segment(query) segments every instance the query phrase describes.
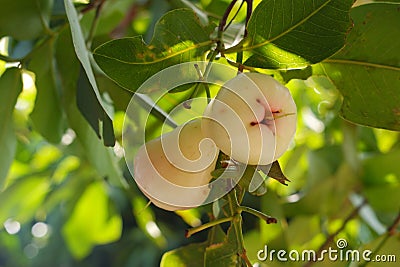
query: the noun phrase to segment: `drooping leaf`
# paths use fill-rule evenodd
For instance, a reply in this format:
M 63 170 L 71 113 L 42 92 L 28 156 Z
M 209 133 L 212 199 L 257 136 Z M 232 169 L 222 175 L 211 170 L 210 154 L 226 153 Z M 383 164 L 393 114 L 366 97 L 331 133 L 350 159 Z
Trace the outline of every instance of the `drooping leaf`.
M 354 21 L 354 28 L 349 35 L 346 47 L 333 57 L 313 67 L 313 73 L 323 74 L 329 77 L 334 83 L 343 96 L 343 102 L 341 110 L 341 114 L 346 120 L 363 125 L 393 130 L 400 130 L 400 52 L 400 27 L 399 4 L 379 3 L 357 6 L 351 12 L 351 16 Z
M 18 97 L 22 90 L 22 83 L 21 70 L 17 68 L 9 68 L 4 72 L 0 78 L 0 147 L 4 150 L 0 154 L 0 188 L 2 188 L 10 166 L 14 158 L 16 145 L 16 139 L 13 127 L 13 111 Z
M 43 26 L 48 26 L 48 24 L 52 8 L 53 2 L 52 0 L 32 0 L 28 1 L 24 0 L 16 0 L 12 1 L 4 0 L 0 0 L 0 38 L 4 36 L 11 36 L 18 40 L 27 40 L 37 38 L 44 30 Z
M 287 185 L 286 182 L 290 182 L 290 180 L 284 175 L 282 170 L 278 161 L 274 161 L 274 162 L 268 165 L 259 166 L 260 170 L 270 177 L 280 182 L 281 184 L 286 185 Z
M 83 69 L 81 69 L 78 81 L 77 97 L 77 105 L 80 111 L 85 118 L 91 126 L 95 131 L 99 139 L 101 139 L 100 132 L 100 122 L 102 122 L 102 127 L 103 139 L 104 145 L 109 146 L 115 146 L 115 139 L 112 122 L 111 120 L 103 109 L 95 94 L 85 73 Z
M 90 253 L 91 250 L 94 245 L 105 244 L 119 239 L 122 229 L 122 221 L 121 217 L 110 209 L 109 202 L 104 186 L 101 182 L 95 182 L 88 186 L 76 205 L 71 215 L 68 219 L 63 228 L 63 235 L 68 247 L 75 258 L 81 259 Z
M 303 1 L 285 0 L 278 1 L 272 0 L 267 0 L 261 2 L 256 8 L 253 13 L 248 24 L 248 37 L 243 40 L 240 44 L 227 50 L 226 53 L 230 53 L 245 50 L 245 59 L 244 64 L 253 67 L 283 69 L 300 68 L 311 64 L 319 62 L 327 58 L 339 50 L 344 44 L 346 34 L 351 25 L 349 15 L 349 10 L 354 0 L 335 1 L 333 0 L 307 0 Z
M 121 186 L 122 180 L 122 175 L 117 165 L 116 159 L 111 148 L 105 147 L 97 137 L 95 133 L 79 111 L 76 104 L 76 99 L 77 83 L 79 76 L 80 66 L 72 46 L 71 38 L 71 34 L 65 30 L 59 34 L 56 46 L 56 56 L 57 66 L 60 76 L 63 93 L 63 105 L 66 113 L 69 126 L 74 130 L 88 160 L 97 171 L 100 176 L 109 179 L 110 183 L 117 186 Z
M 111 115 L 105 107 L 99 92 L 90 60 L 90 55 L 86 46 L 84 37 L 79 22 L 78 15 L 71 0 L 64 0 L 65 8 L 70 25 L 75 52 L 84 70 L 97 100 L 95 105 L 91 105 L 96 111 L 91 110 L 89 116 L 87 113 L 85 117 L 91 119 L 90 124 L 96 132 L 97 136 L 103 137 L 105 146 L 113 146 L 115 143 L 115 139 L 113 131 L 113 127 L 111 121 Z M 98 126 L 100 122 L 103 122 L 102 133 L 100 133 L 100 127 Z M 90 99 L 86 99 L 86 101 L 94 101 L 93 97 L 90 97 Z
M 157 22 L 153 38 L 149 45 L 145 44 L 141 37 L 126 38 L 111 41 L 95 49 L 94 54 L 94 58 L 102 70 L 112 79 L 120 85 L 129 90 L 136 91 L 141 84 L 152 75 L 163 69 L 176 64 L 189 61 L 199 60 L 206 51 L 210 49 L 212 42 L 209 36 L 210 30 L 201 25 L 198 18 L 192 10 L 186 9 L 177 9 L 167 13 Z
M 28 69 L 35 73 L 35 78 L 37 93 L 34 109 L 30 115 L 32 119 L 35 129 L 50 142 L 55 143 L 59 142 L 63 133 L 63 116 L 61 108 L 59 92 L 57 92 L 57 88 L 55 80 L 55 74 L 53 58 L 54 54 L 53 39 L 49 41 L 34 53 L 28 67 Z

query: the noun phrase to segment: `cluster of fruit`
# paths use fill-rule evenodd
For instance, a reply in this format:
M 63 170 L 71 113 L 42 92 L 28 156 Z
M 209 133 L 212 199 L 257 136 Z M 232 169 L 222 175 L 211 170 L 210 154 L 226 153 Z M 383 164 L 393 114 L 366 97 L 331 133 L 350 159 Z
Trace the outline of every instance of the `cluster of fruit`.
M 178 127 L 172 131 L 148 142 L 140 148 L 134 159 L 134 178 L 140 189 L 156 206 L 168 210 L 188 209 L 201 205 L 208 196 L 210 189 L 208 185 L 211 179 L 211 173 L 215 168 L 219 150 L 235 161 L 249 165 L 267 165 L 278 159 L 287 149 L 294 135 L 296 128 L 296 106 L 288 89 L 270 76 L 258 73 L 243 73 L 224 83 L 217 95 L 209 104 L 204 112 L 203 117 L 192 120 Z

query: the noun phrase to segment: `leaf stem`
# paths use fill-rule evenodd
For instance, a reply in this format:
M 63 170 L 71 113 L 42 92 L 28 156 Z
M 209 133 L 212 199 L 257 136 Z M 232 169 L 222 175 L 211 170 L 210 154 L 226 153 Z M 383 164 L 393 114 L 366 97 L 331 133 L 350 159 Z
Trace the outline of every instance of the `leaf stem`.
M 277 223 L 277 219 L 273 217 L 267 215 L 259 211 L 249 207 L 245 206 L 240 206 L 239 209 L 241 211 L 243 211 L 253 215 L 263 220 L 268 224 L 270 224 Z
M 208 76 L 210 72 L 212 64 L 211 64 L 214 60 L 218 54 L 219 53 L 218 48 L 215 48 L 211 53 L 210 55 L 209 62 L 206 67 L 204 74 L 205 79 L 207 79 Z
M 229 222 L 233 220 L 233 217 L 226 217 L 214 220 L 196 227 L 191 228 L 186 230 L 185 237 L 188 238 L 194 234 L 206 229 L 210 228 L 217 225 L 227 222 Z

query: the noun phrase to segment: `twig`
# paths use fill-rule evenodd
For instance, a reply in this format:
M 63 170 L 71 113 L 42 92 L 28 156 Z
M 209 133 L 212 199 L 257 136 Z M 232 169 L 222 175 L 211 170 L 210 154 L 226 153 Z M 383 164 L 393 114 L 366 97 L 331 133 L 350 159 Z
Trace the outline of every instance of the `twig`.
M 130 27 L 131 23 L 135 18 L 141 8 L 147 5 L 148 5 L 148 1 L 144 4 L 138 4 L 137 2 L 133 3 L 120 23 L 111 31 L 110 36 L 110 37 L 114 39 L 121 38 L 125 35 L 127 28 Z
M 370 257 L 372 257 L 376 255 L 384 245 L 390 237 L 396 234 L 397 230 L 396 230 L 397 228 L 400 224 L 400 212 L 399 212 L 393 223 L 388 227 L 385 237 L 382 240 L 374 250 L 371 254 Z M 363 267 L 367 266 L 370 262 L 371 261 L 365 261 L 358 267 Z
M 217 225 L 227 222 L 229 222 L 233 220 L 233 217 L 225 217 L 223 218 L 217 219 L 201 225 L 200 226 L 191 228 L 186 230 L 185 235 L 186 238 L 188 238 L 194 234 L 206 229 L 210 228 Z
M 357 216 L 361 208 L 367 203 L 366 199 L 364 199 L 364 201 L 349 214 L 345 219 L 342 224 L 340 228 L 333 233 L 328 236 L 325 241 L 319 248 L 316 254 L 316 255 L 320 255 L 321 254 L 323 250 L 325 250 L 328 246 L 333 240 L 345 227 L 350 220 Z M 308 267 L 313 265 L 316 261 L 309 261 L 302 266 L 304 267 Z
M 96 3 L 97 1 L 95 16 L 92 23 L 88 36 L 86 40 L 86 45 L 89 50 L 90 50 L 91 43 L 95 32 L 97 28 L 98 22 L 99 24 L 100 15 L 102 8 L 105 2 L 105 0 L 97 0 Z
M 392 236 L 395 235 L 397 227 L 400 225 L 400 211 L 396 218 L 392 224 L 388 229 L 388 235 Z

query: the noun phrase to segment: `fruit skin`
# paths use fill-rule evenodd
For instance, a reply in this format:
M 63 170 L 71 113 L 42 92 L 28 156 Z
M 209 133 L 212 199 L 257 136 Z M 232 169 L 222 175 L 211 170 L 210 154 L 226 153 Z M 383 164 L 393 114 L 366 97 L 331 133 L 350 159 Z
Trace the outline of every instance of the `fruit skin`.
M 242 73 L 225 83 L 215 98 L 206 109 L 202 121 L 202 129 L 205 135 L 213 140 L 222 152 L 230 156 L 235 160 L 245 164 L 256 165 L 266 165 L 272 163 L 286 151 L 295 133 L 297 116 L 296 105 L 288 89 L 271 77 L 267 75 L 258 73 Z
M 157 206 L 163 209 L 172 211 L 192 208 L 201 205 L 207 197 L 210 191 L 208 184 L 211 179 L 211 172 L 214 170 L 218 154 L 218 150 L 212 141 L 206 140 L 201 131 L 201 119 L 196 119 L 178 127 L 172 131 L 148 142 L 139 148 L 134 160 L 134 177 L 141 191 Z

